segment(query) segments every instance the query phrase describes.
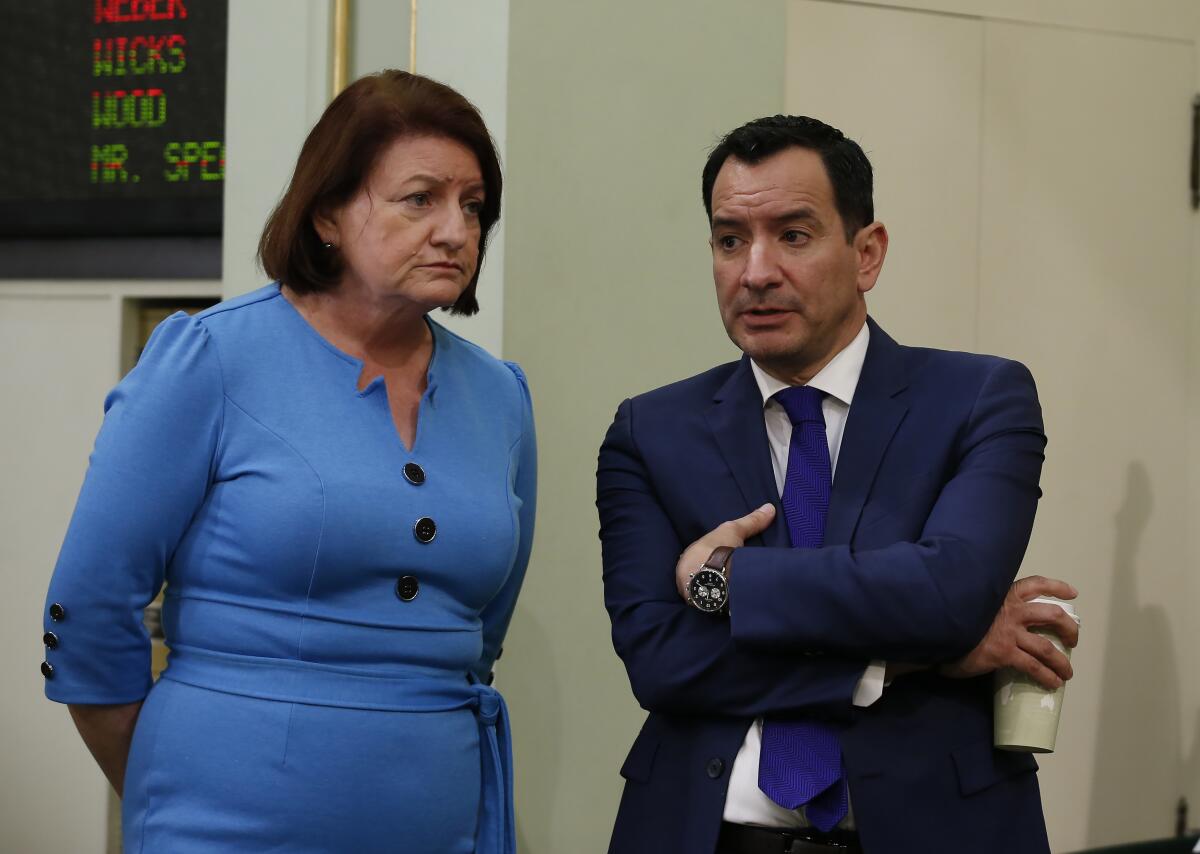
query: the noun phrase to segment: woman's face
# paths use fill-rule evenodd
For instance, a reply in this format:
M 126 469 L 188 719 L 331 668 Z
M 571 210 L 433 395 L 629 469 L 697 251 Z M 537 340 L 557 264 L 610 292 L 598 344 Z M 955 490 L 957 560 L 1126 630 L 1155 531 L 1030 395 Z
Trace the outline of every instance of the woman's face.
M 409 304 L 425 312 L 453 304 L 471 281 L 477 266 L 481 228 L 479 215 L 483 205 L 485 188 L 477 158 L 469 148 L 447 137 L 419 136 L 398 138 L 386 148 L 361 188 L 345 205 L 313 219 L 320 239 L 333 245 L 345 263 L 340 289 L 395 310 Z

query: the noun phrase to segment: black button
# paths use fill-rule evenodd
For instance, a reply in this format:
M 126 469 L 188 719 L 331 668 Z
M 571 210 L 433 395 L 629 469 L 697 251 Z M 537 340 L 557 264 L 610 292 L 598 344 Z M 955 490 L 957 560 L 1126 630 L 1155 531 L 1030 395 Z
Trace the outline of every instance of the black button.
M 485 684 L 489 686 L 493 684 L 495 677 L 494 671 L 490 671 L 485 680 Z
M 500 660 L 502 656 L 504 651 L 503 647 L 500 647 L 497 652 L 495 658 L 496 662 Z
M 724 763 L 722 759 L 718 758 L 712 758 L 708 763 L 706 769 L 707 775 L 712 779 L 717 779 L 722 775 L 724 768 Z
M 396 584 L 395 590 L 396 594 L 402 601 L 409 602 L 417 597 L 419 590 L 419 581 L 413 576 L 407 575 L 399 578 Z
M 419 542 L 428 544 L 436 537 L 437 527 L 433 519 L 426 517 L 421 517 L 414 525 L 413 529 L 414 535 Z
M 65 620 L 66 615 L 65 610 L 61 604 L 57 603 L 52 603 L 49 609 L 49 614 L 52 620 L 57 622 Z
M 59 643 L 58 637 L 52 632 L 48 632 L 43 635 L 43 644 L 50 649 L 54 649 L 58 647 Z
M 426 478 L 425 474 L 421 466 L 410 461 L 403 466 L 403 474 L 406 480 L 415 485 L 420 485 L 424 483 Z
M 54 674 L 54 668 L 47 661 L 43 661 L 40 668 L 43 676 L 48 680 L 53 678 Z

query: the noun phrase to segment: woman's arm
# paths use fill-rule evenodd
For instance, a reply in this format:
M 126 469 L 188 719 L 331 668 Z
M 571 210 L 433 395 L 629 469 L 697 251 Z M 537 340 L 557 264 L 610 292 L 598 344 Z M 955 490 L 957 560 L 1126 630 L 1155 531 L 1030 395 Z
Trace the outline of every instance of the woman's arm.
M 68 704 L 68 710 L 84 742 L 118 795 L 122 795 L 127 760 L 135 725 L 143 703 L 139 702 L 115 705 L 98 705 Z

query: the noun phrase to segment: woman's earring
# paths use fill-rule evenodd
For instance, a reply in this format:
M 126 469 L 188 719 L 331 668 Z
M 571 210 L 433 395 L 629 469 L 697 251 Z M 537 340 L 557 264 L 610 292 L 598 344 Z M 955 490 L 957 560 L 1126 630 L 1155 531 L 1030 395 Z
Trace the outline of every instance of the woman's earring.
M 329 242 L 325 242 L 321 245 L 326 251 L 330 251 L 334 249 L 334 245 Z

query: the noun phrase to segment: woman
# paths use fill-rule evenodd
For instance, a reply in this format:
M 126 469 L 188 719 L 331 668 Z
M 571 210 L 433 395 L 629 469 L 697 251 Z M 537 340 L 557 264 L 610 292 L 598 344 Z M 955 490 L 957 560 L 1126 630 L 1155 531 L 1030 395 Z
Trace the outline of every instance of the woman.
M 178 314 L 159 325 L 135 370 L 111 393 L 90 468 L 50 586 L 46 614 L 46 694 L 69 705 L 84 740 L 123 799 L 124 851 L 508 852 L 514 849 L 508 736 L 502 700 L 487 684 L 522 581 L 531 546 L 535 490 L 535 447 L 530 399 L 522 373 L 449 332 L 426 316 L 434 308 L 474 314 L 479 265 L 500 209 L 501 173 L 492 142 L 475 108 L 450 88 L 413 74 L 388 71 L 359 80 L 334 100 L 306 140 L 289 189 L 268 221 L 259 248 L 264 270 L 278 282 L 190 317 Z M 163 620 L 171 662 L 151 688 L 150 648 L 140 615 L 166 578 Z

